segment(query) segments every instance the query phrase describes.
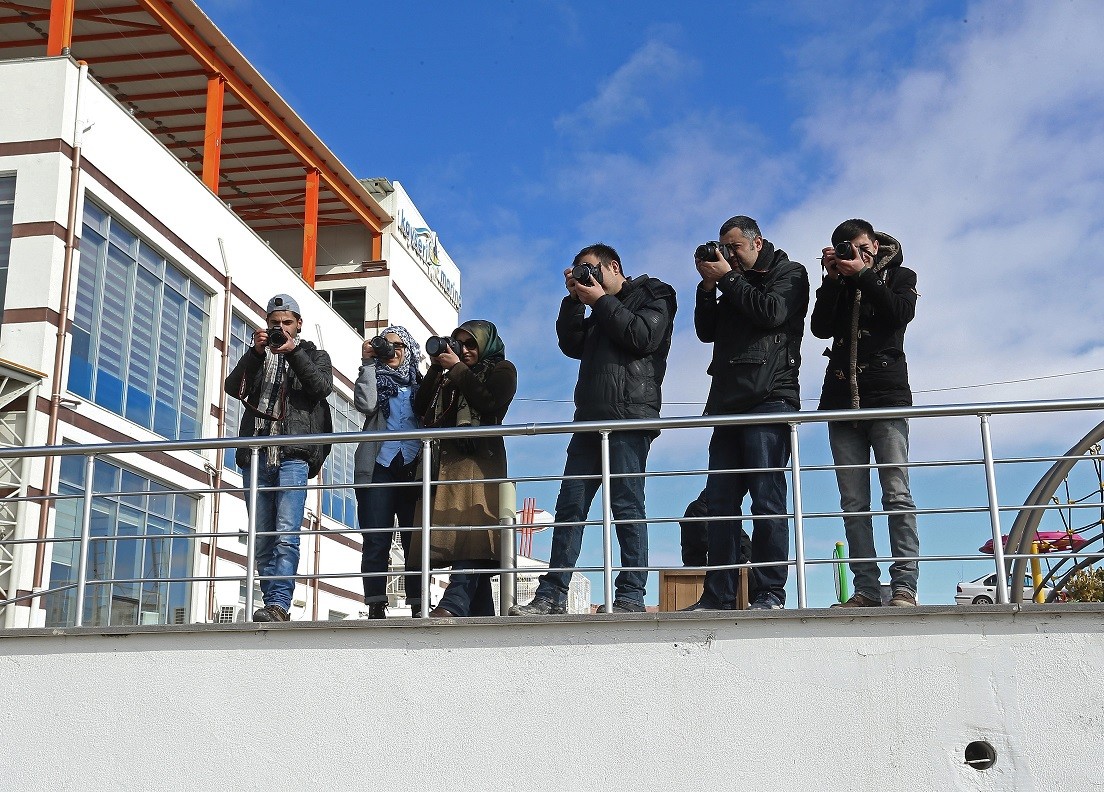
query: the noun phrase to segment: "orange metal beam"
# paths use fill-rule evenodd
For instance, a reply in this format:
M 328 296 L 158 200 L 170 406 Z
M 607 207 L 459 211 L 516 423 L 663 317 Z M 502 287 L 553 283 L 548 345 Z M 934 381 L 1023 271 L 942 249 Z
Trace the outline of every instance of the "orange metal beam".
M 376 261 L 382 260 L 382 233 L 372 233 L 372 259 Z
M 307 167 L 317 171 L 319 176 L 371 230 L 382 231 L 382 222 L 322 159 L 303 142 L 299 137 L 253 90 L 186 22 L 177 15 L 170 3 L 165 0 L 136 0 L 140 5 L 192 54 L 210 72 L 224 74 L 230 89 L 243 105 L 268 127 L 300 160 Z
M 318 170 L 312 169 L 307 172 L 306 179 L 305 204 L 303 234 L 302 278 L 313 288 L 315 284 L 315 279 L 317 252 L 317 239 L 319 184 L 320 175 Z
M 203 161 L 202 180 L 216 196 L 218 192 L 223 112 L 223 102 L 225 86 L 225 81 L 221 74 L 215 74 L 208 77 L 204 140 L 203 145 Z
M 47 55 L 51 57 L 59 56 L 71 48 L 73 39 L 73 27 L 75 7 L 75 0 L 51 0 L 49 30 L 47 46 Z

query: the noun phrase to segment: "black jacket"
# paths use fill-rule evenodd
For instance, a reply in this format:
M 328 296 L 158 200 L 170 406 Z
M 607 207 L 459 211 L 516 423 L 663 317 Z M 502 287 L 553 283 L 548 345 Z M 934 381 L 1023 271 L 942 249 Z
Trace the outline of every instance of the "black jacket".
M 914 317 L 917 294 L 915 272 L 902 266 L 903 253 L 899 242 L 887 234 L 877 233 L 879 248 L 873 267 L 864 270 L 854 277 L 826 278 L 817 291 L 811 319 L 811 331 L 817 338 L 832 338 L 832 346 L 823 353 L 829 358 L 819 409 L 875 408 L 913 405 L 904 350 L 905 327 Z M 856 293 L 861 293 L 857 327 L 853 326 Z M 857 405 L 852 392 L 852 355 L 854 351 L 854 378 L 857 385 Z
M 658 418 L 662 400 L 661 389 L 671 342 L 673 322 L 677 307 L 674 290 L 660 280 L 642 275 L 625 283 L 617 294 L 602 296 L 593 306 L 589 316 L 585 316 L 586 306 L 570 296 L 563 299 L 556 324 L 559 347 L 566 356 L 581 360 L 575 395 L 575 421 Z
M 809 299 L 809 283 L 805 268 L 800 263 L 790 261 L 785 252 L 765 241 L 754 270 L 728 273 L 718 284 L 718 289 L 696 291 L 695 330 L 700 341 L 714 345 L 712 361 L 707 372 L 712 378 L 705 414 L 728 414 L 744 412 L 768 400 L 783 400 L 796 409 L 800 408 L 799 385 L 800 348 Z
M 295 350 L 285 355 L 288 366 L 285 404 L 281 407 L 283 419 L 279 421 L 278 431 L 281 435 L 332 434 L 332 421 L 327 397 L 332 391 L 332 369 L 329 355 L 309 341 L 301 341 Z M 240 437 L 253 436 L 257 413 L 250 405 L 260 404 L 264 373 L 264 357 L 250 347 L 227 377 L 224 385 L 227 393 L 235 398 L 244 394 L 245 408 L 239 432 Z M 329 443 L 309 446 L 282 446 L 281 457 L 307 460 L 309 469 L 308 478 L 317 475 L 331 449 Z M 249 463 L 250 453 L 247 447 L 237 448 L 235 459 L 238 466 L 243 467 Z

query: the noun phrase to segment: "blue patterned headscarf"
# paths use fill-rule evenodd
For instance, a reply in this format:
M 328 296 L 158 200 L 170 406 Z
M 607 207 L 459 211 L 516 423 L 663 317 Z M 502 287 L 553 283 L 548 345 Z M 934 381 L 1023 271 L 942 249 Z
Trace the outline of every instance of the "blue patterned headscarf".
M 398 368 L 393 368 L 376 357 L 377 389 L 380 409 L 385 417 L 390 415 L 390 398 L 397 395 L 400 387 L 411 387 L 410 395 L 412 403 L 417 390 L 422 353 L 421 347 L 403 326 L 389 326 L 378 334 L 383 337 L 390 333 L 398 336 L 402 343 L 406 345 L 406 352 Z

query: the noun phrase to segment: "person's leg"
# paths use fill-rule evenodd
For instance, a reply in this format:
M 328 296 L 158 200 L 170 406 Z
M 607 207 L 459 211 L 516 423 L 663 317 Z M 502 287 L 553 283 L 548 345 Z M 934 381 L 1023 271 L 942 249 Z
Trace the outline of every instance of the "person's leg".
M 421 496 L 421 488 L 413 485 L 417 477 L 418 462 L 416 461 L 403 468 L 396 478 L 396 482 L 403 482 L 405 486 L 395 487 L 395 513 L 398 526 L 410 528 L 415 525 L 415 508 Z M 412 608 L 421 604 L 420 581 L 420 574 L 407 574 L 404 580 L 404 589 L 406 593 L 406 601 Z M 420 558 L 416 564 L 411 564 L 410 551 L 414 531 L 410 530 L 400 530 L 400 541 L 405 561 L 405 569 L 410 570 L 420 567 Z
M 275 493 L 275 529 L 278 533 L 271 557 L 268 574 L 282 577 L 269 582 L 269 592 L 265 595 L 266 604 L 275 604 L 289 612 L 294 591 L 300 551 L 300 536 L 307 494 L 304 488 L 307 481 L 308 462 L 302 460 L 282 460 L 278 470 L 277 484 L 280 489 Z
M 615 521 L 622 567 L 646 567 L 648 563 L 648 538 L 645 505 L 645 479 L 643 475 L 652 438 L 648 432 L 639 431 L 610 433 L 610 474 L 642 474 L 623 478 L 612 478 L 610 487 L 612 515 Z M 620 571 L 615 580 L 616 598 L 643 606 L 648 575 L 647 571 Z
M 365 533 L 361 534 L 362 544 L 361 573 L 380 573 L 388 571 L 395 518 L 396 490 L 388 486 L 374 486 L 367 489 L 356 489 L 358 525 Z M 386 602 L 386 577 L 378 576 L 363 577 L 364 602 L 369 605 Z M 393 482 L 393 470 L 376 463 L 371 481 L 375 485 L 385 485 Z
M 256 513 L 254 522 L 257 535 L 255 539 L 255 569 L 258 576 L 272 574 L 272 562 L 274 550 L 278 537 L 273 534 L 267 535 L 263 534 L 275 531 L 275 508 L 277 492 L 275 490 L 263 491 L 267 487 L 275 488 L 277 484 L 276 470 L 265 463 L 262 454 L 258 464 L 257 479 Z M 263 604 L 269 604 L 270 600 L 271 581 L 261 579 L 259 583 L 262 594 Z M 243 479 L 247 488 L 250 481 L 250 466 L 243 467 Z M 249 505 L 249 495 L 247 491 L 245 497 L 247 509 Z
M 848 555 L 853 558 L 872 558 L 877 556 L 874 540 L 872 518 L 868 515 L 852 514 L 852 512 L 870 512 L 870 472 L 868 468 L 836 469 L 836 475 L 848 547 Z M 867 422 L 838 421 L 828 423 L 829 439 L 835 465 L 867 465 L 870 461 L 870 445 Z M 868 561 L 850 561 L 849 565 L 854 577 L 855 592 L 876 602 L 881 603 L 880 582 L 880 571 L 877 563 Z
M 754 520 L 752 535 L 752 561 L 758 563 L 774 563 L 772 566 L 756 567 L 751 587 L 755 600 L 769 593 L 781 604 L 785 604 L 785 585 L 788 575 L 789 543 L 789 520 L 787 515 L 787 488 L 785 471 L 779 470 L 747 473 L 747 484 L 751 502 L 751 514 L 768 518 Z M 744 427 L 742 451 L 746 468 L 783 468 L 788 465 L 790 454 L 790 430 L 787 424 L 765 424 Z M 767 402 L 750 411 L 754 413 L 776 413 L 793 411 L 792 407 L 782 402 Z
M 707 527 L 708 561 L 711 567 L 735 564 L 740 560 L 739 539 L 742 532 L 740 520 L 723 518 L 738 518 L 742 515 L 741 503 L 746 492 L 746 475 L 741 473 L 709 473 L 705 490 L 706 507 L 711 519 Z M 720 471 L 743 467 L 741 434 L 744 427 L 715 427 L 709 444 L 708 467 L 710 471 Z M 707 571 L 701 604 L 717 608 L 735 605 L 739 581 L 738 571 L 733 569 L 711 569 Z
M 437 606 L 458 617 L 477 616 L 494 616 L 495 611 L 489 574 L 478 572 L 451 573 L 450 582 Z M 496 568 L 497 563 L 492 560 L 461 559 L 454 561 L 453 569 L 481 569 Z
M 891 554 L 896 558 L 915 558 L 920 554 L 914 502 L 910 492 L 908 467 L 878 468 L 882 494 L 883 510 L 889 512 L 888 520 Z M 906 419 L 870 421 L 869 436 L 875 459 L 879 463 L 908 463 L 908 423 Z M 889 572 L 893 593 L 903 590 L 915 595 L 917 589 L 918 561 L 899 561 L 892 562 Z
M 551 568 L 562 567 L 568 570 L 561 572 L 548 572 L 541 576 L 535 597 L 549 600 L 555 603 L 566 602 L 572 572 L 570 568 L 575 566 L 580 554 L 583 535 L 583 525 L 595 494 L 600 484 L 598 479 L 562 480 L 556 504 L 555 523 L 565 523 L 554 528 L 549 564 Z M 569 443 L 564 476 L 594 475 L 600 472 L 599 446 L 597 436 L 590 434 L 575 434 Z

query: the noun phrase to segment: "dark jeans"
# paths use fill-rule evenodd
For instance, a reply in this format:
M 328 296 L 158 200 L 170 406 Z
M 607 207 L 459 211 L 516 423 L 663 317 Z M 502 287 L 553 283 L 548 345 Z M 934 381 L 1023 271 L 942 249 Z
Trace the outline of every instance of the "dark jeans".
M 497 613 L 493 597 L 491 582 L 493 576 L 487 573 L 459 574 L 454 573 L 450 577 L 450 581 L 438 605 L 457 616 L 493 616 Z M 452 565 L 454 569 L 498 569 L 498 562 L 493 560 L 467 560 L 455 560 Z
M 709 445 L 709 470 L 772 468 L 787 466 L 790 454 L 789 426 L 785 424 L 719 427 L 715 429 Z M 744 496 L 750 494 L 752 515 L 778 515 L 787 513 L 787 486 L 784 472 L 710 473 L 706 488 L 706 503 L 710 516 L 741 516 Z M 789 529 L 787 517 L 753 520 L 751 562 L 756 563 L 779 562 L 777 566 L 755 568 L 749 582 L 752 599 L 769 591 L 785 603 L 785 585 L 788 571 Z M 708 532 L 710 565 L 738 564 L 740 555 L 741 519 L 731 520 L 710 520 Z M 720 606 L 735 603 L 738 589 L 738 570 L 708 570 L 703 598 L 709 605 Z M 783 401 L 770 401 L 751 409 L 746 413 L 769 413 L 790 412 L 794 409 Z
M 417 485 L 356 489 L 358 523 L 361 530 L 382 529 L 362 534 L 362 552 L 361 573 L 386 572 L 390 565 L 390 550 L 395 526 L 413 527 L 415 506 L 422 492 Z M 397 455 L 391 466 L 385 467 L 376 462 L 372 479 L 374 484 L 404 483 L 416 481 L 417 461 L 403 465 Z M 363 577 L 364 604 L 386 602 L 386 576 Z M 409 574 L 406 578 L 407 601 L 420 601 L 420 577 Z M 400 531 L 400 541 L 410 570 L 409 553 L 413 531 Z
M 645 485 L 642 475 L 611 479 L 610 485 L 611 507 L 621 554 L 621 567 L 643 567 L 648 565 L 648 543 L 645 516 Z M 581 550 L 584 527 L 579 523 L 585 521 L 601 479 L 563 480 L 557 500 L 555 522 L 568 524 L 554 527 L 549 566 L 569 568 L 576 566 Z M 621 431 L 610 433 L 610 470 L 612 474 L 643 474 L 653 434 L 643 431 Z M 568 447 L 564 475 L 596 475 L 601 473 L 601 448 L 599 435 L 595 433 L 573 434 Z M 643 605 L 647 578 L 646 571 L 622 571 L 615 577 L 616 598 Z M 551 571 L 541 576 L 536 595 L 558 603 L 566 601 L 572 571 Z

